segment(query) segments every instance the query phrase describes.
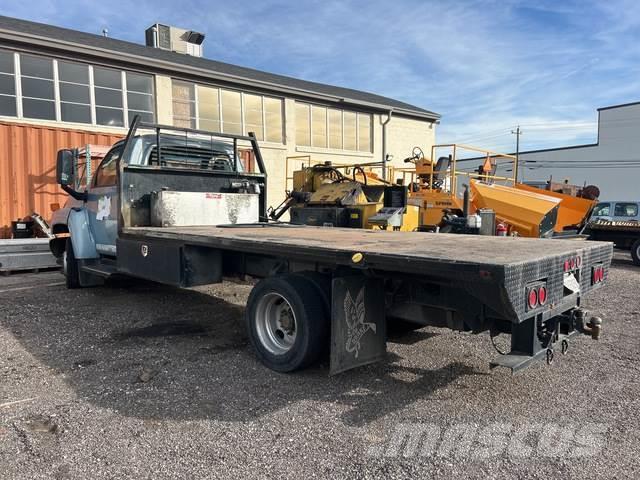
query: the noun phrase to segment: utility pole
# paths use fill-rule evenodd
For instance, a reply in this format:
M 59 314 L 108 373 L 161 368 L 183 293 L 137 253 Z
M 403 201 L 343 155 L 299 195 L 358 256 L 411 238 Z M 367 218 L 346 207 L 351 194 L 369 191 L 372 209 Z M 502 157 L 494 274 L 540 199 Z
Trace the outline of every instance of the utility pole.
M 516 135 L 516 159 L 514 167 L 514 176 L 516 183 L 518 180 L 518 176 L 520 168 L 519 152 L 520 146 L 520 137 L 523 133 L 518 125 L 515 131 L 513 129 L 510 133 Z M 525 176 L 521 175 L 523 182 Z

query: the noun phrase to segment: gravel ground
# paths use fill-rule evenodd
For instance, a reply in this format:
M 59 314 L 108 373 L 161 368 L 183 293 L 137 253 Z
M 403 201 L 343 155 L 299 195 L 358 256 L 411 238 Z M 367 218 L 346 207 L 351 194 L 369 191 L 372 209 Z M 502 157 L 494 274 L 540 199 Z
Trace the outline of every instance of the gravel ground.
M 538 364 L 514 376 L 503 370 L 489 371 L 488 362 L 495 354 L 487 337 L 426 328 L 390 342 L 388 361 L 329 378 L 327 364 L 293 375 L 276 374 L 257 362 L 248 344 L 242 320 L 243 308 L 250 286 L 231 284 L 188 290 L 132 282 L 91 289 L 67 291 L 58 272 L 14 275 L 0 279 L 0 478 L 321 478 L 405 478 L 409 477 L 494 478 L 640 478 L 640 370 L 639 298 L 640 272 L 624 254 L 617 256 L 607 286 L 588 298 L 587 306 L 605 319 L 604 335 L 598 343 L 584 337 L 572 340 L 568 356 L 558 356 L 553 365 Z M 402 438 L 406 431 L 418 432 L 418 437 Z

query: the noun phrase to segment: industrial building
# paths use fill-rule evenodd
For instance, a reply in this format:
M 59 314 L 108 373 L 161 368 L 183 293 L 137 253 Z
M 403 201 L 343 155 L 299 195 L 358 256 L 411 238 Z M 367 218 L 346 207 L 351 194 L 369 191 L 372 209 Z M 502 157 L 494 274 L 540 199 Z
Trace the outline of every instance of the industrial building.
M 610 106 L 598 109 L 597 142 L 590 144 L 520 152 L 520 162 L 524 169 L 520 172 L 526 182 L 531 183 L 547 181 L 551 178 L 558 183 L 568 179 L 569 183 L 598 185 L 601 192 L 600 199 L 609 200 L 640 200 L 638 185 L 640 174 L 640 102 Z
M 398 166 L 416 144 L 428 152 L 434 140 L 438 114 L 400 101 L 365 92 L 301 80 L 202 58 L 204 37 L 201 33 L 160 24 L 153 25 L 145 32 L 145 45 L 7 17 L 0 18 L 0 236 L 8 236 L 10 221 L 36 211 L 48 218 L 50 204 L 64 201 L 64 195 L 55 184 L 55 156 L 58 149 L 81 147 L 86 144 L 109 145 L 123 136 L 134 115 L 141 115 L 144 120 L 217 132 L 240 133 L 256 132 L 269 176 L 268 203 L 275 204 L 282 200 L 291 172 L 309 159 L 339 163 L 364 163 L 388 159 Z

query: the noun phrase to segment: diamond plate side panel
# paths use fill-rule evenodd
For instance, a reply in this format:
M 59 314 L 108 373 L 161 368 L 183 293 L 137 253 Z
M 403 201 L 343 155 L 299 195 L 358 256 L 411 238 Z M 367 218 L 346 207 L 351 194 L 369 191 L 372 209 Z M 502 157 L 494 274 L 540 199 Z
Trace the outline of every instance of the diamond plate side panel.
M 585 248 L 575 250 L 574 253 L 546 257 L 536 262 L 525 262 L 508 265 L 505 269 L 505 288 L 509 299 L 517 316 L 517 324 L 532 316 L 532 312 L 526 312 L 526 301 L 525 288 L 528 283 L 543 280 L 547 282 L 548 299 L 546 309 L 550 309 L 562 301 L 564 297 L 563 281 L 564 277 L 564 261 L 572 257 L 579 256 L 582 261 L 579 270 L 579 278 L 581 290 L 581 296 L 603 284 L 596 286 L 591 286 L 591 267 L 598 263 L 603 263 L 605 270 L 605 279 L 607 279 L 613 252 L 612 244 L 593 244 L 585 243 Z M 532 311 L 536 313 L 544 312 L 545 308 Z M 550 240 L 554 241 L 564 241 L 562 240 Z

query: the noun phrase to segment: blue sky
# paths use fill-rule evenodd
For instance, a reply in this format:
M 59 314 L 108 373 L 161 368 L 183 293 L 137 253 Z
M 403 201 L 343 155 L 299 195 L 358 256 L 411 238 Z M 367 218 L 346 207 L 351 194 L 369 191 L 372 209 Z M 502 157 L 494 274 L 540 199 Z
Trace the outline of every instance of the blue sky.
M 1 14 L 97 33 L 106 27 L 111 37 L 143 43 L 145 28 L 156 21 L 205 32 L 205 57 L 321 82 L 365 90 L 396 98 L 443 114 L 442 123 L 437 132 L 437 140 L 466 142 L 502 151 L 513 150 L 515 138 L 509 131 L 519 123 L 523 128 L 522 150 L 593 142 L 596 138 L 596 107 L 640 100 L 640 3 L 636 0 L 580 1 L 421 1 L 417 0 L 305 1 L 266 0 L 262 1 L 150 0 L 95 2 L 76 0 L 32 0 L 28 2 L 6 0 L 0 8 Z

